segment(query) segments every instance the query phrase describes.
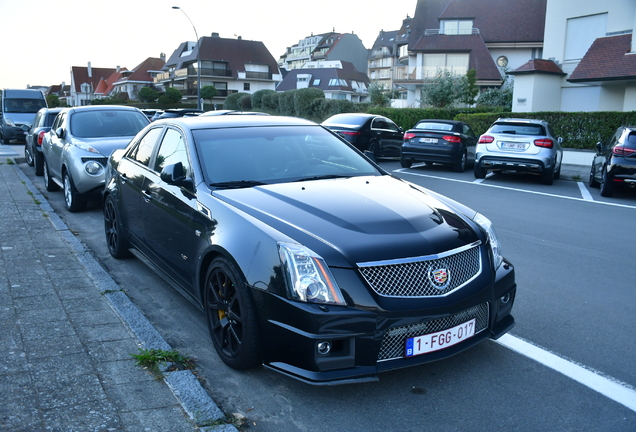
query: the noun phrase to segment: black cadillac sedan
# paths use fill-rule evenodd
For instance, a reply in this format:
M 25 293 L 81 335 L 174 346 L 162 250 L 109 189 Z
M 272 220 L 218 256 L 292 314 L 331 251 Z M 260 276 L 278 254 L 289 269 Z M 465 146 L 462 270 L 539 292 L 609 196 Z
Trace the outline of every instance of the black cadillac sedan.
M 352 146 L 317 124 L 300 119 L 270 116 L 218 116 L 159 120 L 139 132 L 126 149 L 115 151 L 109 159 L 104 195 L 105 234 L 110 254 L 119 259 L 132 253 L 143 260 L 204 311 L 211 338 L 221 360 L 239 370 L 262 365 L 310 384 L 338 384 L 376 380 L 378 372 L 420 364 L 449 357 L 488 338 L 498 338 L 513 327 L 512 309 L 516 288 L 513 266 L 504 258 L 489 219 L 454 201 L 388 174 Z
M 597 152 L 593 159 L 589 179 L 589 185 L 592 187 L 600 187 L 601 196 L 612 197 L 617 186 L 624 185 L 632 187 L 636 187 L 636 126 L 620 126 L 615 132 L 605 143 L 601 142 L 597 143 Z

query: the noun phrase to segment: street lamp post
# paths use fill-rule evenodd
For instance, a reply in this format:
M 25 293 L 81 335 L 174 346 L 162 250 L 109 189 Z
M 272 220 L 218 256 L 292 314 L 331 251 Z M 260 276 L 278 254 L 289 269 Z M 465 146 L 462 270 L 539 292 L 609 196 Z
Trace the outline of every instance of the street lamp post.
M 200 94 L 201 86 L 201 76 L 200 69 L 201 71 L 200 56 L 200 46 L 198 34 L 196 29 L 194 25 L 188 15 L 181 8 L 177 6 L 173 6 L 172 9 L 180 10 L 186 17 L 192 26 L 195 33 L 196 38 L 197 42 L 197 53 L 196 57 L 197 65 L 197 108 L 202 110 Z

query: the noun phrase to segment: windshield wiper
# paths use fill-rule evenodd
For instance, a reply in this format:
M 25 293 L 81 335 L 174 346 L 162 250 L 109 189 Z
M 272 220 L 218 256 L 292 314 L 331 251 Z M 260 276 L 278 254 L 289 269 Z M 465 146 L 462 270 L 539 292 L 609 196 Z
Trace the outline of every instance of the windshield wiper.
M 294 182 L 298 182 L 316 180 L 330 179 L 341 178 L 349 178 L 352 176 L 348 175 L 344 175 L 330 174 L 329 175 L 325 175 L 306 177 L 295 180 L 294 181 Z
M 268 184 L 259 181 L 251 180 L 241 180 L 239 181 L 230 181 L 222 182 L 212 183 L 209 185 L 213 187 L 226 188 L 247 188 L 257 186 L 267 185 Z

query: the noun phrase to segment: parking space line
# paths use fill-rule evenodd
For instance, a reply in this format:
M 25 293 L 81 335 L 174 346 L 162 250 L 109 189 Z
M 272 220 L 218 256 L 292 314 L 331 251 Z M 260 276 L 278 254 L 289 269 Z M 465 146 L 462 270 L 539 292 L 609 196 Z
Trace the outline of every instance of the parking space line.
M 506 334 L 495 342 L 544 365 L 590 388 L 636 412 L 636 391 L 628 385 L 612 378 L 603 376 L 599 373 L 567 360 L 559 356 L 512 335 Z
M 608 202 L 591 200 L 587 200 L 583 198 L 573 197 L 542 192 L 528 190 L 484 183 L 477 183 L 473 181 L 469 181 L 436 176 L 411 172 L 407 169 L 398 169 L 392 171 L 410 175 L 435 179 L 468 184 L 475 184 L 481 186 L 501 189 L 515 191 L 519 192 L 553 197 L 597 204 L 604 205 L 627 208 L 632 209 L 636 209 L 636 205 L 630 205 Z
M 587 188 L 583 182 L 577 182 L 579 188 L 581 192 L 582 196 L 583 199 L 589 201 L 594 201 L 593 197 L 592 197 Z

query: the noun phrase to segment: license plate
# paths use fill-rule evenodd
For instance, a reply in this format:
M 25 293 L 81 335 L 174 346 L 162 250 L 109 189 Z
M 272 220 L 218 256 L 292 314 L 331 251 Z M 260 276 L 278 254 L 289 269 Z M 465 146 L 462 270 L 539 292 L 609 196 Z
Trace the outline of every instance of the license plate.
M 506 149 L 519 150 L 525 150 L 525 146 L 526 147 L 524 143 L 517 143 L 507 142 L 503 142 L 502 144 L 502 148 Z
M 436 144 L 438 141 L 438 139 L 432 138 L 420 138 L 419 141 L 421 143 Z
M 409 357 L 424 354 L 447 348 L 474 336 L 475 332 L 476 318 L 454 327 L 441 331 L 421 336 L 414 337 L 406 339 L 406 357 Z

